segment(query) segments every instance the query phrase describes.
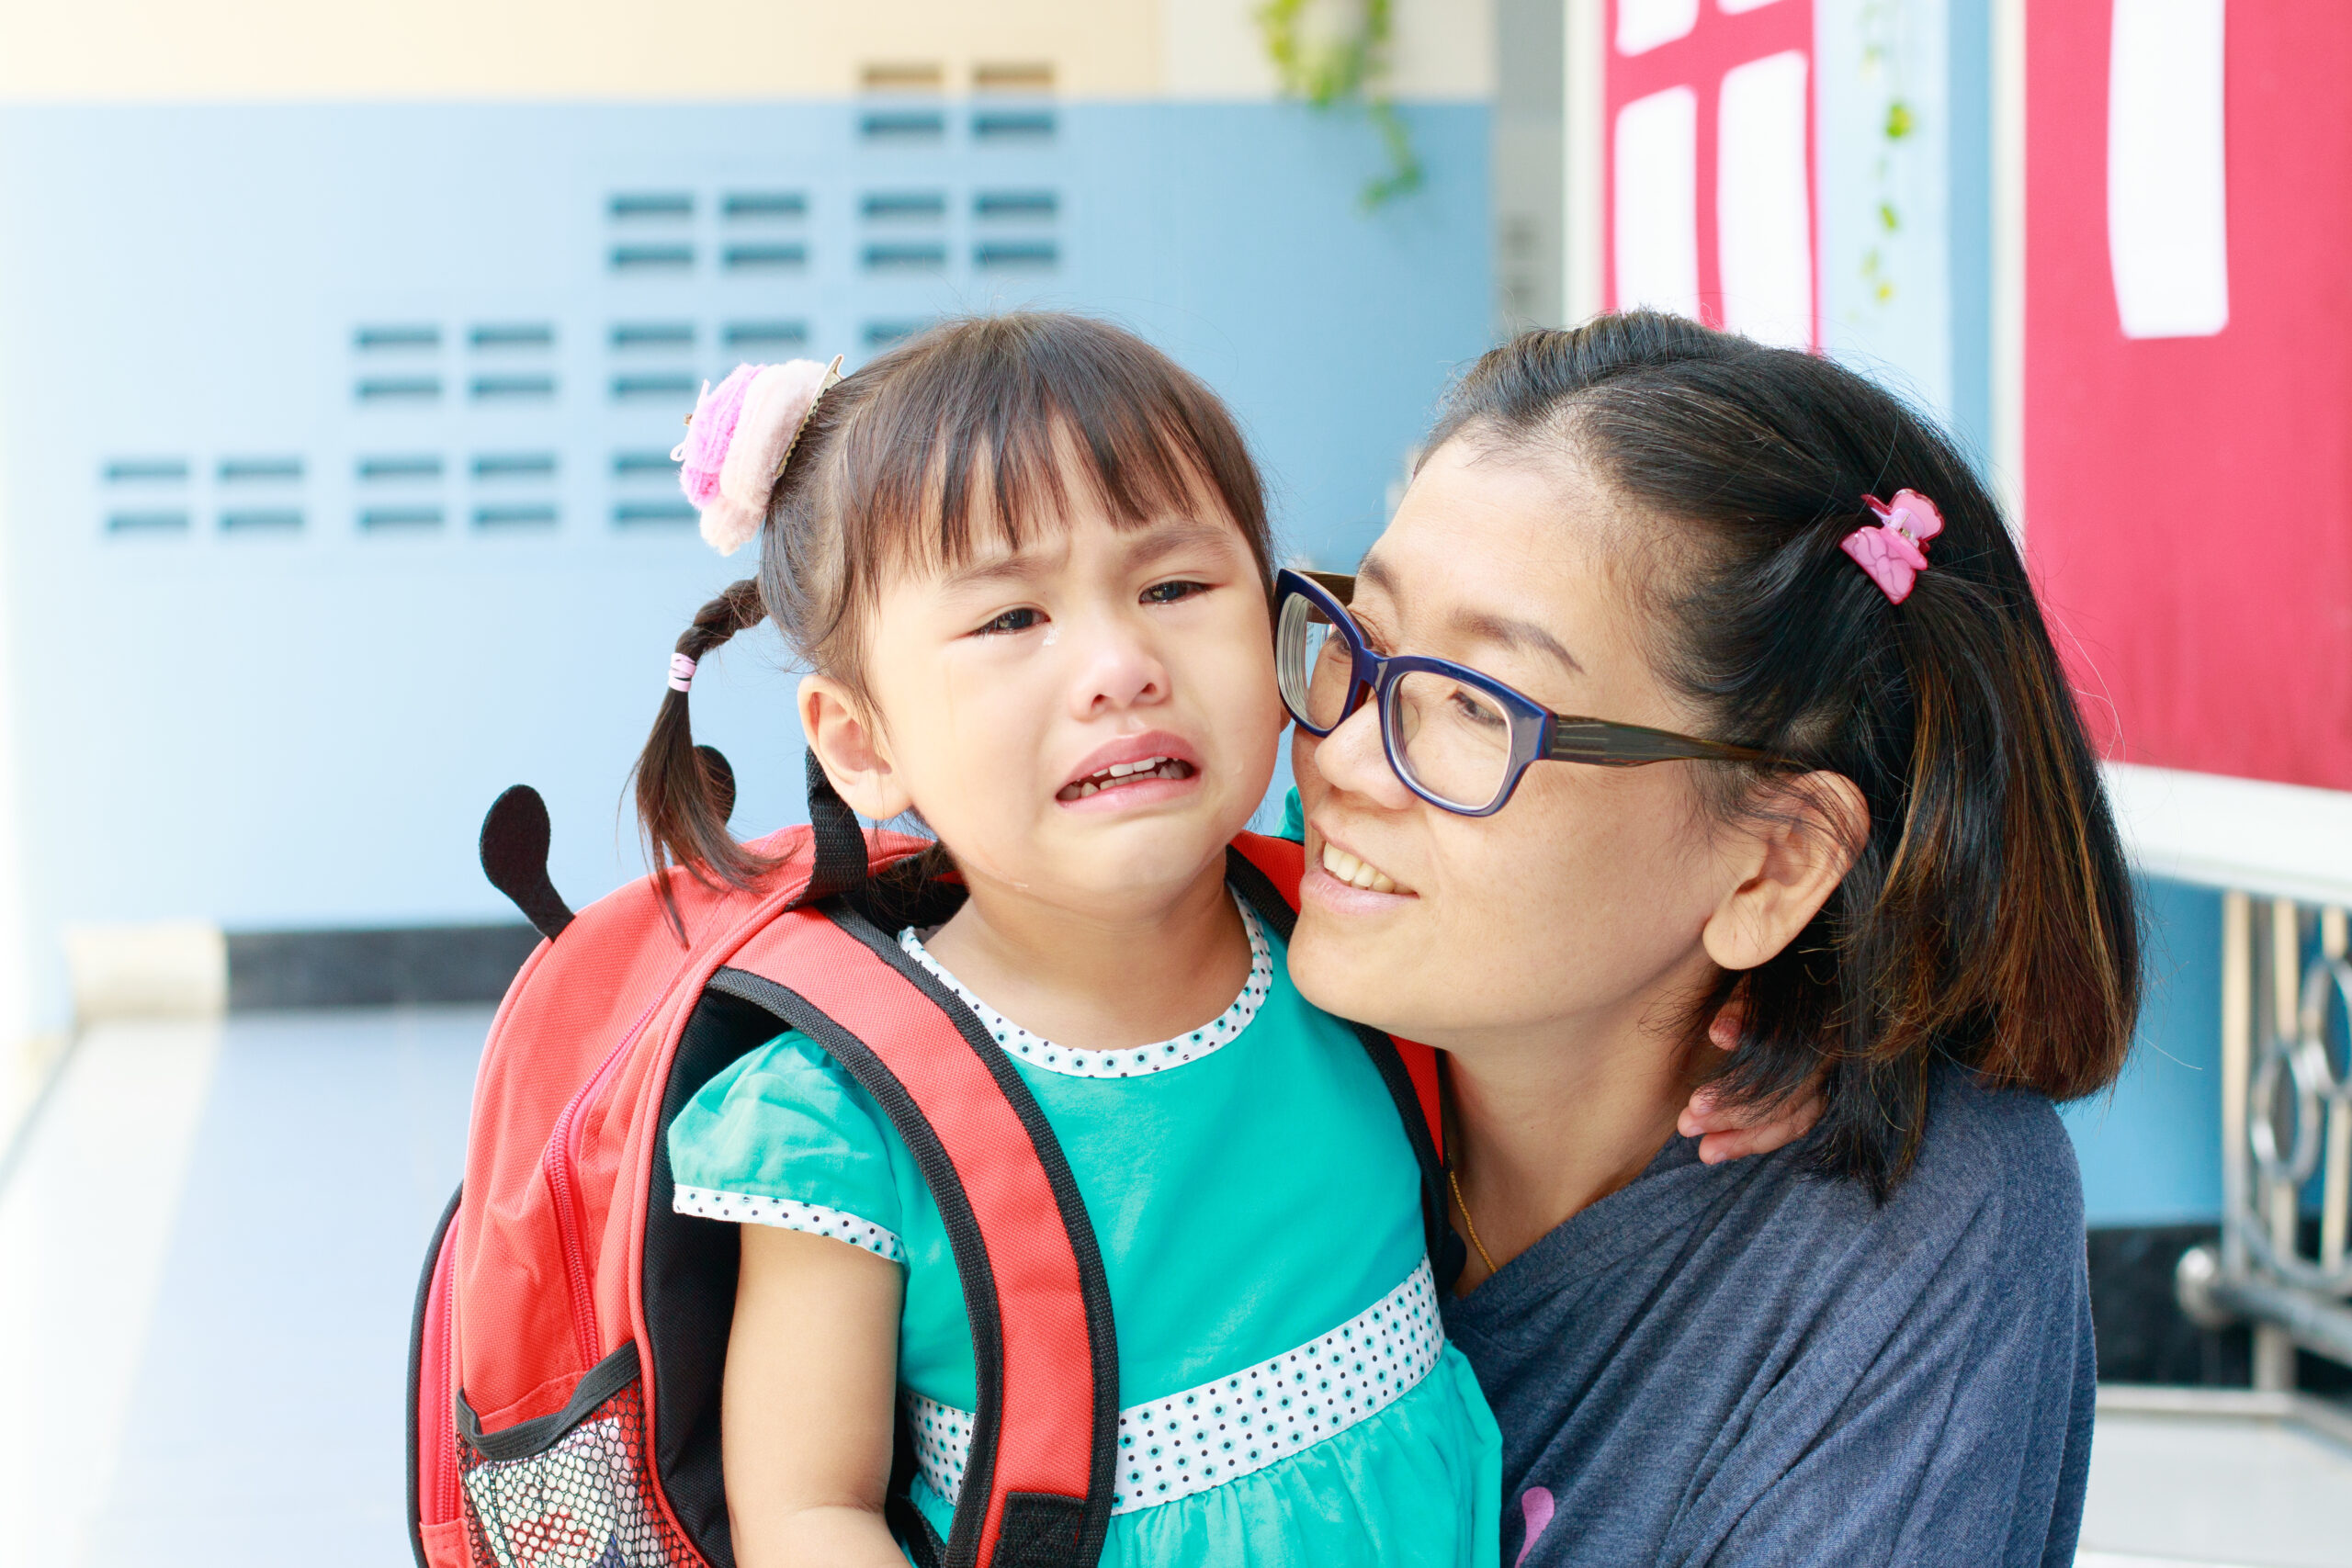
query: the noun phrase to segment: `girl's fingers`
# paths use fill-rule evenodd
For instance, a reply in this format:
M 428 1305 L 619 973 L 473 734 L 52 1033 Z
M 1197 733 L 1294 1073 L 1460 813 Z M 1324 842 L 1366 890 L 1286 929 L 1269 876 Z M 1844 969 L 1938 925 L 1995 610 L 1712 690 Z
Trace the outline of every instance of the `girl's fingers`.
M 1717 1105 L 1712 1086 L 1701 1086 L 1678 1118 L 1678 1131 L 1682 1136 L 1701 1138 L 1700 1157 L 1707 1164 L 1773 1151 L 1805 1136 L 1818 1122 L 1825 1108 L 1815 1083 L 1794 1100 L 1758 1110 L 1748 1107 Z
M 1771 1120 L 1743 1128 L 1724 1117 L 1722 1130 L 1707 1132 L 1701 1139 L 1699 1153 L 1702 1163 L 1713 1164 L 1754 1155 L 1770 1153 L 1805 1136 L 1818 1122 L 1824 1107 L 1816 1092 L 1809 1092 L 1795 1103 L 1777 1110 Z
M 1818 1075 L 1796 1100 L 1761 1108 L 1722 1104 L 1714 1084 L 1699 1086 L 1678 1118 L 1677 1130 L 1682 1135 L 1700 1139 L 1699 1158 L 1710 1165 L 1777 1150 L 1805 1136 L 1820 1120 L 1824 1108 Z M 1727 1052 L 1738 1044 L 1745 1014 L 1736 998 L 1724 1006 L 1708 1026 L 1710 1043 Z

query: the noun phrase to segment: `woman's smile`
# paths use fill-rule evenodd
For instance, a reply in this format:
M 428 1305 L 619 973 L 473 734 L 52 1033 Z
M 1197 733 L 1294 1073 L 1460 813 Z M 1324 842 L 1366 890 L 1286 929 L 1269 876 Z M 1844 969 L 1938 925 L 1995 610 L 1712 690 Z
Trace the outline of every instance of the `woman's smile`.
M 1333 841 L 1319 827 L 1310 825 L 1307 840 L 1307 864 L 1302 886 L 1302 897 L 1338 913 L 1374 914 L 1389 912 L 1419 896 L 1415 889 L 1353 851 Z

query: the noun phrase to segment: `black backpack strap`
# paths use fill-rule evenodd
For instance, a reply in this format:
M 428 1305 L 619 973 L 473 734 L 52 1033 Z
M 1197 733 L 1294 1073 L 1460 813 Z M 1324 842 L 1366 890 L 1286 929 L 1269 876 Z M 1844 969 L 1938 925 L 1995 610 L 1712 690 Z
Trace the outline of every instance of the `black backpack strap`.
M 1108 1284 L 1096 1241 L 1065 1156 L 1028 1088 L 972 1013 L 879 929 L 838 900 L 783 916 L 744 945 L 708 987 L 752 1004 L 808 1035 L 834 1056 L 885 1112 L 920 1167 L 947 1230 L 964 1291 L 976 1357 L 978 1407 L 960 1497 L 941 1560 L 944 1568 L 1077 1568 L 1098 1561 L 1108 1530 L 1116 1440 L 1118 1366 Z
M 833 788 L 812 749 L 807 753 L 806 773 L 814 862 L 808 882 L 797 901 L 808 905 L 859 886 L 870 873 L 866 840 L 853 811 Z

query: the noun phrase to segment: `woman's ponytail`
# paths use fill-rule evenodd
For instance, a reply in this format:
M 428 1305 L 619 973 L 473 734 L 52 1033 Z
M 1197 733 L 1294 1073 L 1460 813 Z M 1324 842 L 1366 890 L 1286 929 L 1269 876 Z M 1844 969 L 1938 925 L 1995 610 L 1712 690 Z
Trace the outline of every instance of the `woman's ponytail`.
M 752 852 L 732 837 L 726 823 L 735 789 L 722 760 L 694 743 L 690 715 L 690 688 L 695 665 L 739 633 L 759 625 L 765 614 L 756 580 L 737 581 L 703 606 L 675 645 L 670 684 L 634 773 L 636 803 L 649 869 L 673 931 L 684 936 L 667 868 L 674 863 L 707 884 L 746 887 L 773 864 L 769 859 Z

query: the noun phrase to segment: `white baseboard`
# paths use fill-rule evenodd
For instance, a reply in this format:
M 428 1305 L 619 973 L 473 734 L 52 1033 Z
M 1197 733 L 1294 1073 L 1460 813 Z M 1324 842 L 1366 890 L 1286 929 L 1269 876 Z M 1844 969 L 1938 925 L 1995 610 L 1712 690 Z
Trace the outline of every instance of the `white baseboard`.
M 187 920 L 126 924 L 68 926 L 63 936 L 77 1023 L 85 1025 L 107 1018 L 213 1018 L 225 1011 L 228 995 L 227 944 L 220 927 L 209 922 Z

